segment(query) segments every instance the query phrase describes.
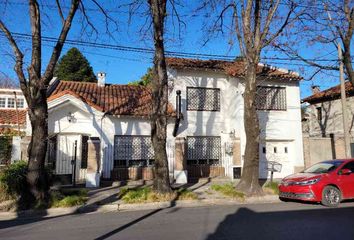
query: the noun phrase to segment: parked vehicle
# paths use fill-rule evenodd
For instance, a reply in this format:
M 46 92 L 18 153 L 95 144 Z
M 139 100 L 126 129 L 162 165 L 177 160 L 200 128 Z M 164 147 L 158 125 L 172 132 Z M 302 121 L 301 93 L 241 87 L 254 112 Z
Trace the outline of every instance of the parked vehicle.
M 281 182 L 279 186 L 279 196 L 281 200 L 293 199 L 316 202 L 320 202 L 324 205 L 333 207 L 338 205 L 344 199 L 354 199 L 354 159 L 344 159 L 340 160 L 333 160 L 320 162 L 299 173 L 285 177 Z

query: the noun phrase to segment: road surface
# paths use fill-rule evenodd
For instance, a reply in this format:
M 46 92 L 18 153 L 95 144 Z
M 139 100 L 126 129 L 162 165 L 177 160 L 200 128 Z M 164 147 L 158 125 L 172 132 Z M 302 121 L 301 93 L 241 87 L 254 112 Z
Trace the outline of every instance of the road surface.
M 183 239 L 203 239 L 207 240 L 218 239 L 267 239 L 276 240 L 299 239 L 303 240 L 310 239 L 354 239 L 354 202 L 343 203 L 339 208 L 327 208 L 320 205 L 290 202 L 288 203 L 258 204 L 185 208 L 173 208 L 158 210 L 78 214 L 52 218 L 32 218 L 9 220 L 0 220 L 0 239 L 27 239 L 33 239 L 37 240 L 46 239 L 62 239 L 66 240 L 75 239 L 142 239 L 146 240 Z

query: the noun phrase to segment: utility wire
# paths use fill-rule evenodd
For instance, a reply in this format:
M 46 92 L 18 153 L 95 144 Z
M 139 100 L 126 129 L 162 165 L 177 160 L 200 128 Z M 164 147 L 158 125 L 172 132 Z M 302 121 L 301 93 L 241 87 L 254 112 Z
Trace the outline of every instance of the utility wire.
M 66 44 L 100 48 L 105 49 L 109 49 L 121 51 L 152 54 L 154 53 L 154 49 L 149 48 L 135 47 L 121 45 L 117 45 L 104 43 L 100 43 L 84 41 L 67 39 Z M 216 60 L 234 61 L 236 57 L 232 56 L 215 54 L 208 54 L 187 52 L 173 51 L 166 51 L 166 56 L 174 56 L 178 57 L 197 58 L 205 59 L 212 58 Z M 276 57 L 262 57 L 263 60 L 267 60 L 290 61 L 304 61 L 298 58 Z M 26 40 L 31 40 L 33 35 L 22 33 L 12 32 L 13 37 L 16 38 Z M 338 62 L 338 59 L 323 59 L 309 58 L 305 60 L 311 61 L 324 62 Z M 56 43 L 57 42 L 57 38 L 52 37 L 42 36 L 41 40 L 47 42 Z M 5 37 L 4 33 L 0 33 L 0 36 Z M 284 62 L 280 64 L 285 64 Z

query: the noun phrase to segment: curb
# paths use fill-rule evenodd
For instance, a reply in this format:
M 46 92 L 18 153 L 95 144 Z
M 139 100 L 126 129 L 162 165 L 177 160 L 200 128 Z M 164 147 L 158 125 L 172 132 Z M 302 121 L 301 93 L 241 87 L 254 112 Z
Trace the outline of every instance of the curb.
M 101 212 L 111 212 L 115 211 L 119 212 L 126 211 L 153 210 L 171 208 L 175 207 L 179 208 L 220 206 L 227 205 L 261 204 L 262 203 L 276 203 L 280 202 L 278 195 L 267 195 L 262 197 L 251 197 L 246 199 L 242 202 L 229 199 L 213 199 L 191 200 L 166 201 L 164 202 L 143 203 L 133 204 L 116 203 L 101 205 L 88 205 L 65 208 L 52 208 L 44 210 L 28 210 L 17 212 L 0 212 L 0 220 L 9 220 L 17 218 L 22 218 L 41 217 L 46 218 L 59 217 L 74 214 L 86 213 Z

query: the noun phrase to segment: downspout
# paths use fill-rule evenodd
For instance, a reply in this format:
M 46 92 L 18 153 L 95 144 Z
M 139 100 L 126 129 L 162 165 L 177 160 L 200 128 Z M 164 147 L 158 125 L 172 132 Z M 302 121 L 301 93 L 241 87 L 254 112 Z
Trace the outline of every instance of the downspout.
M 177 134 L 179 127 L 180 121 L 182 117 L 181 112 L 181 92 L 182 91 L 178 90 L 176 92 L 176 119 L 174 128 L 173 132 L 173 136 L 176 137 L 177 135 Z
M 106 116 L 108 113 L 109 112 L 104 112 L 103 117 L 102 115 L 100 122 L 101 122 L 100 126 L 101 124 L 100 129 L 100 139 L 102 144 L 103 144 L 103 141 L 104 143 L 102 136 L 103 138 L 103 120 Z M 103 157 L 104 153 L 103 155 L 103 149 L 101 144 L 100 149 L 101 147 L 101 162 L 100 164 L 98 164 L 97 173 L 98 175 L 99 173 L 101 168 L 101 164 L 102 162 L 102 165 L 104 161 L 102 160 L 104 160 Z

